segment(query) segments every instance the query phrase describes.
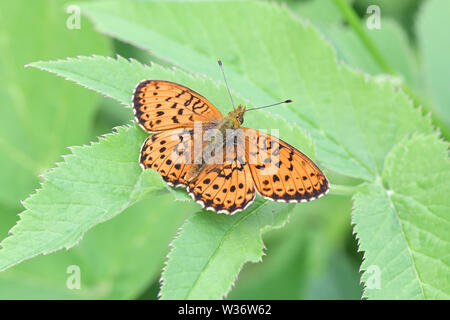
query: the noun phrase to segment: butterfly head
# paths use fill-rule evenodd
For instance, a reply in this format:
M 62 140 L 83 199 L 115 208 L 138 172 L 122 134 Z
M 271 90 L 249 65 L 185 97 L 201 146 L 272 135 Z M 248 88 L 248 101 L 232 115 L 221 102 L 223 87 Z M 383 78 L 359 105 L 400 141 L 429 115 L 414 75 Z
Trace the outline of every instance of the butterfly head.
M 239 105 L 238 106 L 238 107 L 233 110 L 226 116 L 230 118 L 235 122 L 234 127 L 237 128 L 244 123 L 244 115 L 246 108 L 245 106 Z

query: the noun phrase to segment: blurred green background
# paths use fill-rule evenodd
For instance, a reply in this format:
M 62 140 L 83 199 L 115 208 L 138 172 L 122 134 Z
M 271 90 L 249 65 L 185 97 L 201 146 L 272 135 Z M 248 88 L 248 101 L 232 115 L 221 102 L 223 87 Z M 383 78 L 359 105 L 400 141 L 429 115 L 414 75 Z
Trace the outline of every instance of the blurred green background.
M 164 64 L 160 59 L 129 45 L 97 33 L 87 19 L 82 16 L 80 29 L 67 28 L 67 20 L 71 15 L 64 8 L 72 2 L 57 0 L 22 1 L 0 3 L 0 103 L 1 107 L 0 128 L 0 239 L 4 239 L 17 220 L 22 208 L 19 202 L 39 187 L 39 175 L 62 161 L 61 155 L 68 153 L 67 146 L 88 144 L 100 135 L 111 132 L 113 127 L 130 123 L 133 112 L 114 101 L 50 74 L 35 69 L 23 68 L 28 63 L 40 60 L 50 60 L 93 54 L 112 56 L 119 55 L 146 63 L 153 61 Z M 117 217 L 91 229 L 77 247 L 71 250 L 38 257 L 0 273 L 0 299 L 36 299 L 123 298 L 156 299 L 159 288 L 159 280 L 170 243 L 185 219 L 200 208 L 194 203 L 175 202 L 170 194 L 139 203 Z M 360 299 L 362 294 L 359 271 L 362 255 L 358 252 L 350 223 L 351 199 L 347 196 L 329 195 L 321 200 L 297 206 L 287 227 L 265 233 L 266 254 L 262 263 L 245 265 L 228 299 Z M 382 15 L 382 30 L 365 30 L 395 71 L 394 81 L 405 84 L 413 90 L 421 100 L 435 107 L 424 107 L 425 111 L 433 111 L 433 119 L 448 139 L 446 121 L 449 112 L 445 105 L 446 98 L 433 91 L 432 80 L 439 76 L 439 71 L 426 63 L 433 50 L 438 50 L 438 41 L 421 36 L 422 30 L 417 30 L 417 16 L 427 1 L 415 0 L 378 0 Z M 340 59 L 357 69 L 376 76 L 385 74 L 349 26 L 332 1 L 324 0 L 292 1 L 284 1 L 296 13 L 316 26 L 334 46 Z M 69 290 L 65 284 L 68 278 L 67 269 L 71 264 L 80 266 L 82 281 L 81 289 Z M 366 9 L 373 2 L 368 0 L 350 0 L 363 25 L 367 18 Z M 337 184 L 359 183 L 327 172 L 330 179 Z M 441 36 L 435 29 L 436 40 Z M 150 233 L 146 229 L 158 230 Z

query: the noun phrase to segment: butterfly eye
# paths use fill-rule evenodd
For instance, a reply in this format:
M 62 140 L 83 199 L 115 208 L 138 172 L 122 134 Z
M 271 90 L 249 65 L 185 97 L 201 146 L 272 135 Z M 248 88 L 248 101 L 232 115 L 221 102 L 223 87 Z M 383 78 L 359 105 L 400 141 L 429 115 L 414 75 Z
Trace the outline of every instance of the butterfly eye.
M 239 124 L 243 124 L 244 120 L 244 118 L 243 114 L 238 116 L 238 121 L 241 123 Z

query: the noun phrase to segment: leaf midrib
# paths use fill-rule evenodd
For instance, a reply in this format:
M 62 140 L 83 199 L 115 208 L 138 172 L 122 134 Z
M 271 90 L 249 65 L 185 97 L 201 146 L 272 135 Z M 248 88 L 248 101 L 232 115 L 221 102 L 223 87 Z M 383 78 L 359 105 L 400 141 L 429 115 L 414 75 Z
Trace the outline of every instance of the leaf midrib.
M 262 203 L 252 209 L 251 212 L 246 215 L 242 215 L 244 216 L 232 224 L 232 226 L 226 231 L 217 247 L 216 247 L 203 267 L 198 274 L 198 275 L 190 288 L 186 294 L 184 298 L 186 300 L 194 289 L 200 278 L 203 273 L 214 258 L 218 252 L 226 238 L 230 235 L 233 230 L 238 226 L 246 219 L 262 207 L 267 204 L 267 200 L 264 199 Z
M 385 192 L 389 201 L 389 203 L 394 213 L 394 216 L 400 228 L 401 232 L 401 236 L 403 239 L 406 245 L 407 250 L 411 260 L 411 266 L 413 270 L 420 289 L 422 298 L 426 299 L 424 292 L 423 283 L 419 275 L 413 253 L 409 243 L 406 237 L 402 223 L 399 215 L 398 210 L 395 205 L 393 200 L 391 198 L 391 194 L 388 189 L 387 191 L 383 185 L 381 185 L 381 187 Z M 381 181 L 381 177 L 378 177 L 377 181 Z

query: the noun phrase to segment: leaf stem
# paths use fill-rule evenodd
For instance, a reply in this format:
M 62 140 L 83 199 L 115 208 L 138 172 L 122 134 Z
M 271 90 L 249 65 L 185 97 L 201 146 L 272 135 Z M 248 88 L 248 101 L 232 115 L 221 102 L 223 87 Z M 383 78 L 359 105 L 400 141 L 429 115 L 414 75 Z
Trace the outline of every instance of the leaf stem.
M 355 193 L 358 186 L 337 185 L 336 185 L 332 184 L 331 186 L 330 184 L 330 194 L 334 195 L 349 196 L 353 196 L 354 192 Z
M 394 75 L 395 73 L 387 61 L 386 61 L 381 52 L 372 41 L 363 28 L 360 19 L 356 13 L 346 0 L 333 0 L 349 24 L 351 26 L 374 59 L 383 71 L 389 74 Z
M 361 41 L 383 72 L 393 76 L 400 76 L 390 65 L 384 57 L 382 53 L 367 34 L 362 26 L 360 18 L 346 0 L 334 0 L 336 5 L 348 23 L 358 36 Z M 414 93 L 414 92 L 409 85 L 403 82 L 400 86 L 404 93 L 410 97 L 415 107 L 421 106 L 423 109 L 423 115 L 432 111 L 432 110 L 426 101 Z M 434 113 L 432 113 L 432 119 L 435 125 L 442 129 L 445 136 L 450 135 L 450 130 L 444 122 Z

